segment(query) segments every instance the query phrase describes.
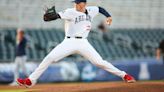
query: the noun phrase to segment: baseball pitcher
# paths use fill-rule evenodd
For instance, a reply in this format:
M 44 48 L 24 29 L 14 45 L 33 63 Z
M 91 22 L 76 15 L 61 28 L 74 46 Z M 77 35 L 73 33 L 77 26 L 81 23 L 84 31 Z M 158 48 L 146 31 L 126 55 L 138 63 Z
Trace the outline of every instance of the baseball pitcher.
M 58 19 L 63 19 L 65 22 L 65 39 L 48 54 L 43 60 L 36 70 L 27 78 L 23 79 L 19 78 L 17 79 L 17 83 L 20 85 L 25 85 L 23 86 L 29 87 L 33 86 L 41 75 L 48 67 L 51 63 L 55 62 L 55 63 L 67 56 L 73 54 L 79 54 L 83 56 L 87 59 L 93 64 L 111 73 L 120 77 L 127 82 L 135 82 L 135 79 L 130 75 L 125 72 L 120 70 L 107 61 L 103 60 L 101 56 L 99 54 L 92 46 L 88 41 L 87 38 L 90 31 L 92 27 L 91 23 L 96 15 L 99 13 L 100 13 L 105 16 L 106 16 L 106 24 L 111 25 L 112 21 L 112 17 L 111 16 L 104 8 L 96 6 L 85 6 L 87 5 L 87 1 L 85 0 L 74 0 L 75 5 L 74 8 L 69 8 L 63 11 L 57 13 L 54 6 L 50 9 L 47 10 L 44 15 L 44 21 L 50 21 Z

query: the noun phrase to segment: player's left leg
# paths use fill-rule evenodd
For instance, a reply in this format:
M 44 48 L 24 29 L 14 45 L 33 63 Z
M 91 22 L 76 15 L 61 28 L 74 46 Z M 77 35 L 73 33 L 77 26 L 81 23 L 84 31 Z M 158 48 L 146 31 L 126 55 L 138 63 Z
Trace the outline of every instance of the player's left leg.
M 109 72 L 122 78 L 126 80 L 125 77 L 131 78 L 130 79 L 130 80 L 126 82 L 134 82 L 135 81 L 134 78 L 129 75 L 125 72 L 120 70 L 114 66 L 110 63 L 102 59 L 102 58 L 98 53 L 89 43 L 90 42 L 86 42 L 84 47 L 79 50 L 81 51 L 79 51 L 81 55 L 82 55 L 89 60 L 90 60 L 90 62 L 99 67 Z

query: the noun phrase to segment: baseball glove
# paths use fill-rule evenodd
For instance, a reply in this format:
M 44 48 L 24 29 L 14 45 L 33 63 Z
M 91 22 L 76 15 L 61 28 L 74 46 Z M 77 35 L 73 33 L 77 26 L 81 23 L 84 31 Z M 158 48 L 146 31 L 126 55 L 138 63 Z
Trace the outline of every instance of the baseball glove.
M 44 17 L 44 21 L 48 21 L 55 20 L 58 18 L 60 18 L 58 14 L 56 13 L 55 6 L 54 6 L 50 8 L 46 8 L 48 9 L 45 11 Z
M 53 14 L 51 13 L 56 14 L 55 6 L 50 7 L 52 8 L 47 8 L 46 13 L 49 14 Z

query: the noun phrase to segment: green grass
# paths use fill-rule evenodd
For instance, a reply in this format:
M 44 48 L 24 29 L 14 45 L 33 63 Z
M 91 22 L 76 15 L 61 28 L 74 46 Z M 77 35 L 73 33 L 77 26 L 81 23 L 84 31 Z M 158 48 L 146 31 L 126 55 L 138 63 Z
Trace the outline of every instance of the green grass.
M 37 92 L 39 90 L 37 89 L 25 89 L 27 90 L 23 89 L 11 89 L 9 90 L 0 90 L 0 92 Z

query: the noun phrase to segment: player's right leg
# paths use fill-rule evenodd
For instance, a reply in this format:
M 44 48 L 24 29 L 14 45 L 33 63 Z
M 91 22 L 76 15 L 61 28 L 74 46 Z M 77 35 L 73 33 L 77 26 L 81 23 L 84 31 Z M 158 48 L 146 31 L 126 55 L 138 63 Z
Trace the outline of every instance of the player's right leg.
M 43 60 L 38 67 L 39 68 L 36 68 L 34 72 L 28 77 L 30 78 L 22 79 L 17 79 L 18 84 L 22 84 L 26 86 L 26 87 L 30 87 L 34 85 L 35 84 L 37 80 L 41 75 L 48 67 L 52 62 L 56 62 L 61 59 L 69 55 L 74 53 L 74 48 L 72 44 L 73 43 L 68 43 L 68 41 L 63 41 L 63 42 L 53 49 Z

